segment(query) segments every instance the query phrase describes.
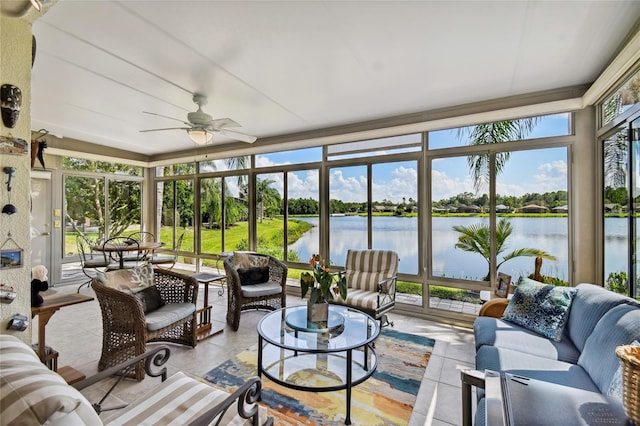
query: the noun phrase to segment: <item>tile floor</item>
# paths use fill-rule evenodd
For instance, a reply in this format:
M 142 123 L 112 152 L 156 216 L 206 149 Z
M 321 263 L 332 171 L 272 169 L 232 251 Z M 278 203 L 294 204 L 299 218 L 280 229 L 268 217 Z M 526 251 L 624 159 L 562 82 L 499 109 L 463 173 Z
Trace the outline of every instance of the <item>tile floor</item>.
M 426 336 L 436 339 L 436 345 L 427 367 L 409 425 L 461 425 L 461 403 L 460 370 L 474 367 L 474 348 L 472 330 L 391 313 L 390 318 L 395 324 L 395 329 Z M 226 309 L 226 294 L 218 296 L 218 286 L 209 286 L 209 300 L 213 307 L 213 320 L 225 330 L 201 342 L 194 349 L 170 344 L 172 353 L 168 363 L 169 376 L 179 370 L 198 378 L 235 354 L 247 349 L 257 343 L 256 325 L 265 311 L 247 311 L 242 314 L 239 331 L 235 332 L 226 327 L 225 319 Z M 100 355 L 102 326 L 100 310 L 97 301 L 93 301 L 63 308 L 52 317 L 46 329 L 46 344 L 59 352 L 58 367 L 70 365 L 89 376 L 97 373 L 97 363 Z M 121 384 L 106 405 L 131 401 L 159 383 L 158 379 L 148 378 L 139 383 L 130 381 Z M 106 381 L 82 392 L 93 402 L 100 398 L 99 390 L 109 385 Z M 52 290 L 59 294 L 77 291 L 77 286 L 62 286 Z M 302 303 L 298 297 L 288 296 L 287 303 L 292 306 Z M 33 341 L 37 341 L 37 316 L 33 321 Z M 85 287 L 80 291 L 84 294 L 93 295 L 92 290 Z M 201 286 L 198 300 L 202 301 L 203 286 Z M 101 417 L 108 418 L 108 413 L 103 413 Z

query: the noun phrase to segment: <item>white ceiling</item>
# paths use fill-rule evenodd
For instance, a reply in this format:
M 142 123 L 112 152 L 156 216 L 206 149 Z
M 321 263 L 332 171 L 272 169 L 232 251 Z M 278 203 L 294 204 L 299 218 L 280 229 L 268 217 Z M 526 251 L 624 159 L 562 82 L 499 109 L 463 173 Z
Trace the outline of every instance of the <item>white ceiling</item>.
M 32 129 L 47 129 L 53 134 L 149 155 L 184 150 L 195 146 L 183 131 L 140 133 L 141 128 L 173 127 L 177 122 L 141 113 L 149 111 L 181 119 L 196 109 L 191 94 L 197 92 L 207 95 L 210 102 L 202 109 L 217 118 L 230 117 L 244 126 L 238 130 L 260 138 L 339 125 L 593 82 L 610 62 L 640 17 L 640 1 L 356 1 L 226 1 L 60 1 L 32 25 L 37 41 L 37 54 L 32 76 Z M 231 142 L 216 135 L 216 143 Z

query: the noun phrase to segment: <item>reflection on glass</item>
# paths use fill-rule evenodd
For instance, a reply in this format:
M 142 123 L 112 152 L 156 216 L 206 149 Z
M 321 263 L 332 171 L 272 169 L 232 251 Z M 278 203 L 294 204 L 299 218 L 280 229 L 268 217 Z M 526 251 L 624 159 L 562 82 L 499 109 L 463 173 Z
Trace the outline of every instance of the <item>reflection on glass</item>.
M 300 164 L 314 162 L 318 162 L 322 160 L 322 147 L 312 147 L 303 149 L 257 154 L 255 159 L 256 167 L 266 167 L 278 165 L 296 164 Z
M 571 113 L 561 113 L 557 114 L 483 124 L 463 128 L 449 129 L 429 132 L 429 149 L 449 148 L 470 145 L 477 145 L 480 140 L 484 144 L 492 144 L 501 142 L 570 135 L 571 131 Z
M 616 292 L 626 294 L 628 293 L 628 282 L 630 273 L 628 263 L 629 255 L 629 238 L 630 234 L 628 210 L 629 203 L 628 182 L 627 170 L 628 166 L 628 134 L 627 129 L 623 128 L 604 141 L 603 151 L 604 201 L 604 278 L 606 287 Z
M 603 126 L 611 121 L 640 102 L 640 69 L 635 74 L 628 79 L 622 86 L 601 104 L 601 113 Z
M 632 177 L 633 205 L 632 203 L 635 235 L 633 237 L 634 245 L 634 253 L 633 257 L 634 263 L 634 273 L 630 280 L 629 295 L 636 298 L 640 299 L 640 290 L 638 282 L 638 277 L 640 277 L 640 265 L 638 259 L 637 251 L 639 246 L 638 244 L 640 237 L 640 222 L 638 215 L 640 208 L 637 204 L 640 200 L 640 119 L 636 119 L 631 124 L 632 145 L 633 173 Z

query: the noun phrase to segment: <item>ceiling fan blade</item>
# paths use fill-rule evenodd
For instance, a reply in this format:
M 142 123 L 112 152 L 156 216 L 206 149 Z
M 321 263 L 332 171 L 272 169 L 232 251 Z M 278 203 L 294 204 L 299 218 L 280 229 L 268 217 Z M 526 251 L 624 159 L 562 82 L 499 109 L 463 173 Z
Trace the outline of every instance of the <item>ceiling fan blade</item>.
M 174 127 L 172 128 L 163 128 L 151 129 L 141 130 L 138 132 L 152 132 L 156 131 L 175 130 L 188 130 L 192 128 L 190 127 Z
M 223 135 L 228 137 L 234 139 L 244 142 L 251 143 L 255 142 L 257 139 L 256 137 L 233 131 L 222 129 L 217 129 L 216 131 Z
M 229 118 L 221 118 L 219 119 L 215 119 L 211 120 L 206 124 L 209 126 L 216 129 L 219 129 L 231 127 L 241 127 L 240 124 Z
M 173 120 L 178 121 L 186 125 L 190 125 L 190 123 L 186 122 L 183 120 L 168 116 L 152 112 L 144 111 L 143 112 L 143 113 L 147 114 L 161 117 Z

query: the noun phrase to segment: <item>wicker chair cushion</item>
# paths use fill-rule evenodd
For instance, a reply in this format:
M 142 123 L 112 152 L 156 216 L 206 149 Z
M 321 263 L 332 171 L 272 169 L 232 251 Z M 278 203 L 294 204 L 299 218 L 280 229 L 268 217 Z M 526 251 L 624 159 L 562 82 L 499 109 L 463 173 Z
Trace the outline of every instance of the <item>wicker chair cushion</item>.
M 243 297 L 251 298 L 267 296 L 272 295 L 279 294 L 283 291 L 281 284 L 271 281 L 267 281 L 269 282 L 264 283 L 249 285 L 242 285 L 241 289 Z
M 97 277 L 103 285 L 128 293 L 136 293 L 154 285 L 153 270 L 152 264 L 145 264 L 128 269 L 120 269 L 103 273 L 100 271 L 97 272 Z
M 269 267 L 256 267 L 246 268 L 238 267 L 237 270 L 240 280 L 242 286 L 259 284 L 269 282 Z
M 134 294 L 134 296 L 142 302 L 143 310 L 144 314 L 154 311 L 165 304 L 157 287 L 154 285 Z
M 178 372 L 154 389 L 131 404 L 126 408 L 117 412 L 116 418 L 110 418 L 107 424 L 111 426 L 118 425 L 151 425 L 188 424 L 229 396 L 229 394 Z M 250 425 L 252 421 L 242 419 L 237 413 L 235 409 L 230 409 L 222 418 L 219 424 L 224 425 Z M 266 418 L 266 408 L 259 407 L 260 425 Z
M 195 312 L 195 304 L 191 303 L 170 303 L 162 306 L 152 312 L 150 312 L 145 315 L 145 322 L 148 331 L 155 331 L 168 326 L 178 321 L 191 315 Z

